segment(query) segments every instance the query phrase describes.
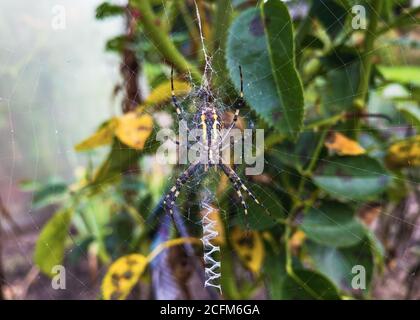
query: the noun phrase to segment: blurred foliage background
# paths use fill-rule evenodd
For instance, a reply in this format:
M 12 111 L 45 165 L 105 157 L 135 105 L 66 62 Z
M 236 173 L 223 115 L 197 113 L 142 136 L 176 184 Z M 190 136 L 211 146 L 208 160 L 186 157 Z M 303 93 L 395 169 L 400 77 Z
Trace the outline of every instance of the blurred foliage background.
M 177 126 L 175 111 L 170 102 L 170 72 L 173 65 L 176 76 L 175 89 L 190 119 L 195 109 L 190 97 L 201 83 L 204 61 L 194 1 L 162 0 L 99 2 L 91 1 L 64 5 L 67 25 L 63 31 L 51 29 L 52 2 L 36 8 L 5 1 L 2 12 L 1 87 L 2 172 L 1 191 L 2 251 L 0 278 L 5 298 L 46 298 L 167 299 L 211 298 L 216 299 L 342 299 L 419 298 L 419 191 L 420 139 L 418 132 L 420 120 L 419 7 L 412 1 L 346 0 L 314 1 L 197 1 L 205 44 L 212 61 L 212 89 L 228 123 L 233 114 L 229 107 L 238 98 L 239 80 L 238 65 L 243 66 L 245 103 L 237 127 L 265 129 L 265 169 L 263 175 L 246 177 L 241 166 L 235 169 L 263 204 L 263 208 L 249 201 L 249 216 L 245 217 L 238 198 L 225 177 L 212 174 L 209 180 L 197 175 L 182 191 L 175 210 L 179 235 L 162 208 L 162 198 L 185 167 L 158 165 L 154 159 L 158 129 Z M 213 216 L 219 235 L 214 241 L 222 250 L 214 257 L 222 262 L 220 283 L 223 293 L 204 287 L 201 235 L 203 189 L 212 193 Z M 54 277 L 54 265 L 66 265 L 68 290 L 51 290 L 49 277 Z M 17 17 L 6 12 L 20 12 Z

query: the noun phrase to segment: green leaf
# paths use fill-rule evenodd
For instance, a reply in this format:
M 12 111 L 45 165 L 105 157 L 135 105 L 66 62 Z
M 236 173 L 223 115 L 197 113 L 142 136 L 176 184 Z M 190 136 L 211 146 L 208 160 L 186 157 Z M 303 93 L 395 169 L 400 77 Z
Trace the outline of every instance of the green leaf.
M 310 16 L 318 18 L 321 23 L 324 27 L 326 31 L 331 38 L 335 38 L 342 29 L 343 29 L 347 15 L 347 10 L 340 4 L 333 0 L 319 0 L 311 2 L 313 3 L 309 13 Z
M 301 280 L 298 282 L 289 276 L 284 282 L 283 287 L 283 299 L 292 300 L 305 300 L 314 299 L 335 300 L 339 300 L 340 297 L 334 284 L 328 280 L 325 276 L 315 271 L 306 270 L 302 269 L 294 270 L 295 275 Z
M 100 20 L 110 17 L 123 14 L 125 10 L 124 7 L 118 5 L 114 5 L 107 2 L 103 2 L 103 3 L 99 5 L 96 9 L 96 18 Z
M 231 0 L 232 5 L 234 8 L 241 7 L 239 6 L 243 5 L 249 1 L 247 0 Z
M 419 106 L 415 104 L 405 103 L 403 105 L 397 106 L 397 108 L 403 115 L 407 122 L 411 125 L 420 129 L 420 110 Z
M 304 102 L 302 85 L 297 71 L 295 67 L 293 28 L 293 24 L 286 6 L 283 2 L 276 0 L 269 0 L 263 3 L 261 13 L 263 18 L 267 40 L 270 60 L 280 102 L 284 110 L 284 121 L 285 129 L 290 136 L 296 137 L 301 129 L 303 122 Z
M 376 160 L 367 156 L 352 156 L 340 157 L 336 156 L 322 160 L 320 165 L 315 172 L 312 179 L 316 185 L 333 196 L 345 200 L 369 200 L 373 199 L 380 194 L 386 189 L 390 179 L 386 171 L 380 163 Z
M 315 36 L 310 34 L 307 34 L 303 39 L 301 45 L 303 48 L 322 49 L 324 46 L 324 42 L 323 44 L 322 40 Z
M 285 257 L 284 250 L 279 254 L 274 251 L 270 246 L 266 244 L 266 256 L 263 267 L 263 271 L 265 283 L 270 299 L 284 299 L 284 291 L 283 287 L 284 283 L 288 276 L 286 272 L 285 265 L 286 262 Z
M 406 66 L 378 66 L 378 69 L 387 80 L 401 83 L 406 84 L 413 84 L 419 86 L 420 84 L 420 76 L 419 78 L 420 71 L 420 67 L 416 66 L 410 66 L 404 65 Z
M 305 215 L 301 228 L 305 233 L 308 239 L 310 239 L 317 243 L 334 247 L 346 247 L 354 245 L 361 241 L 365 236 L 365 232 L 363 227 L 356 219 L 352 208 L 344 204 L 337 202 L 325 202 L 318 208 L 312 207 Z
M 319 271 L 329 278 L 334 283 L 343 290 L 356 292 L 352 288 L 352 280 L 356 275 L 355 266 L 361 266 L 365 268 L 366 282 L 366 288 L 367 290 L 372 279 L 373 270 L 374 266 L 373 261 L 373 256 L 370 241 L 365 237 L 362 242 L 354 246 L 345 248 L 336 248 L 324 246 L 311 242 L 307 242 L 305 247 L 314 264 L 318 271 Z
M 260 116 L 271 126 L 281 133 L 292 137 L 296 137 L 302 125 L 303 109 L 303 96 L 301 84 L 294 66 L 294 57 L 292 24 L 287 10 L 281 2 L 276 3 L 269 1 L 261 8 L 265 13 L 265 27 L 259 10 L 255 8 L 248 9 L 240 14 L 233 23 L 229 31 L 227 46 L 227 66 L 232 80 L 238 90 L 240 85 L 238 66 L 242 65 L 244 81 L 244 97 L 256 113 Z
M 315 149 L 317 142 L 319 138 L 319 134 L 315 134 L 314 132 L 310 131 L 304 131 L 298 138 L 297 142 L 288 141 L 284 141 L 279 145 L 274 147 L 267 150 L 270 153 L 283 164 L 296 169 L 301 170 L 308 164 Z
M 23 180 L 19 182 L 19 187 L 22 191 L 29 192 L 33 192 L 39 190 L 43 187 L 43 184 L 38 181 L 34 180 Z
M 263 267 L 264 278 L 269 297 L 272 299 L 340 299 L 340 298 L 334 285 L 329 280 L 319 273 L 315 271 L 303 270 L 301 266 L 296 265 L 294 272 L 306 286 L 303 287 L 287 274 L 285 266 L 286 264 L 286 258 L 283 248 L 275 250 L 271 244 L 265 242 L 266 256 Z
M 354 49 L 346 47 L 338 47 L 331 53 L 320 59 L 326 72 L 324 82 L 318 82 L 317 85 L 319 93 L 321 97 L 322 109 L 324 115 L 333 115 L 353 108 L 354 97 L 356 94 L 359 86 L 360 76 L 360 54 Z
M 102 164 L 99 168 L 95 175 L 91 184 L 91 186 L 95 185 L 98 186 L 105 183 L 109 183 L 121 178 L 123 173 L 129 171 L 130 167 L 136 164 L 142 152 L 129 148 L 116 139 L 114 139 L 114 142 L 110 152 L 106 160 Z
M 62 264 L 64 255 L 65 243 L 71 222 L 73 211 L 68 209 L 66 209 L 58 212 L 49 220 L 43 228 L 36 243 L 34 256 L 34 260 L 37 265 L 44 274 L 51 276 L 53 275 L 52 270 L 54 266 Z
M 64 200 L 67 195 L 68 188 L 66 183 L 62 182 L 55 181 L 51 181 L 34 192 L 32 203 L 33 208 L 36 209 L 44 207 Z
M 105 50 L 107 51 L 120 53 L 126 48 L 128 43 L 129 43 L 128 38 L 126 35 L 118 35 L 108 40 L 105 45 Z
M 280 223 L 275 219 L 285 219 L 285 209 L 277 194 L 268 188 L 255 184 L 255 188 L 251 188 L 253 193 L 263 206 L 256 203 L 248 197 L 247 201 L 248 211 L 247 217 L 242 214 L 243 210 L 239 203 L 238 210 L 241 213 L 234 221 L 245 229 L 248 225 L 251 230 L 266 230 Z
M 385 267 L 385 249 L 379 239 L 378 239 L 373 231 L 369 229 L 366 229 L 366 236 L 369 241 L 371 252 L 373 256 L 374 266 L 377 267 L 377 270 L 382 273 Z

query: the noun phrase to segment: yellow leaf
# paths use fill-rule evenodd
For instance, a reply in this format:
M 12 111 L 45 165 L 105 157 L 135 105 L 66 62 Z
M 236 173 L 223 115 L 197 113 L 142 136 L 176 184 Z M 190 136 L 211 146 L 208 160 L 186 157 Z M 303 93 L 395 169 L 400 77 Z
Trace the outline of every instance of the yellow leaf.
M 147 139 L 150 135 L 152 131 L 153 127 L 153 119 L 151 115 L 145 114 L 140 114 L 137 112 L 130 112 L 118 118 L 118 124 L 115 130 L 115 134 L 121 142 L 135 149 L 139 150 L 143 149 L 144 146 Z
M 395 143 L 390 146 L 386 158 L 386 162 L 389 167 L 394 168 L 400 168 L 414 166 L 420 166 L 420 135 L 418 135 L 408 139 L 402 140 Z
M 124 256 L 115 261 L 110 267 L 107 272 L 102 283 L 102 292 L 104 300 L 122 300 L 126 298 L 143 273 L 146 268 L 148 261 L 146 257 L 140 254 L 129 254 L 131 255 Z
M 111 143 L 114 135 L 114 131 L 117 125 L 117 119 L 113 118 L 102 125 L 100 127 L 95 133 L 88 138 L 81 142 L 75 146 L 75 150 L 79 152 L 89 150 L 101 146 L 106 145 Z
M 158 245 L 147 257 L 140 254 L 132 254 L 124 256 L 116 260 L 109 268 L 102 282 L 102 295 L 105 300 L 124 300 L 129 294 L 136 283 L 137 283 L 144 272 L 148 264 L 161 253 L 166 249 L 186 243 L 197 244 L 201 244 L 200 239 L 191 237 L 189 238 L 178 238 L 169 240 Z
M 231 235 L 232 244 L 236 252 L 241 260 L 245 265 L 249 269 L 255 274 L 259 274 L 264 258 L 265 252 L 262 239 L 259 233 L 255 231 L 244 231 L 238 228 L 233 228 Z
M 292 250 L 297 250 L 299 249 L 306 238 L 306 237 L 305 233 L 301 230 L 297 230 L 292 236 L 289 241 L 290 246 Z
M 325 145 L 328 149 L 335 152 L 340 155 L 347 155 L 354 156 L 363 154 L 367 151 L 357 142 L 341 134 L 342 133 L 333 132 L 328 135 L 327 141 L 326 139 Z
M 223 245 L 225 242 L 225 237 L 224 226 L 221 217 L 220 211 L 216 208 L 212 206 L 213 210 L 209 212 L 207 217 L 212 221 L 213 221 L 214 225 L 212 229 L 216 231 L 218 235 L 210 241 L 214 245 Z M 205 209 L 201 212 L 201 216 L 204 216 L 204 214 L 209 211 Z
M 144 104 L 149 106 L 152 105 L 158 105 L 170 100 L 171 98 L 171 86 L 170 81 L 165 81 L 156 87 L 146 99 Z M 181 81 L 177 80 L 174 80 L 174 89 L 175 95 L 179 96 L 187 94 L 191 89 L 190 85 L 186 82 Z

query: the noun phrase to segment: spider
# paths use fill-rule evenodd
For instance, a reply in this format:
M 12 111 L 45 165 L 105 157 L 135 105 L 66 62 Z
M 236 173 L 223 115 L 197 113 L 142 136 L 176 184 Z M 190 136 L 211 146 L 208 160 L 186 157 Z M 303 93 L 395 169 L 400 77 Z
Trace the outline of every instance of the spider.
M 182 188 L 192 175 L 203 168 L 206 172 L 207 169 L 212 167 L 221 169 L 229 179 L 239 198 L 242 205 L 246 216 L 248 213 L 248 208 L 243 196 L 241 189 L 245 191 L 257 204 L 261 205 L 257 198 L 253 194 L 244 184 L 236 172 L 229 166 L 223 163 L 215 154 L 237 122 L 240 108 L 244 107 L 242 69 L 239 65 L 240 83 L 240 96 L 235 102 L 232 107 L 235 111 L 233 119 L 227 128 L 226 133 L 222 136 L 221 132 L 224 127 L 223 121 L 219 121 L 221 114 L 212 98 L 211 92 L 208 85 L 202 85 L 198 91 L 197 95 L 200 100 L 195 114 L 193 118 L 198 127 L 201 131 L 201 141 L 207 153 L 205 163 L 198 161 L 191 163 L 187 169 L 177 178 L 175 184 L 166 195 L 164 198 L 163 204 L 166 214 L 170 215 L 176 229 L 177 228 L 173 215 L 173 208 Z M 174 93 L 173 68 L 171 69 L 171 83 L 172 103 L 175 109 L 179 122 L 184 119 L 184 113 Z M 188 133 L 190 128 L 186 128 Z M 174 142 L 179 145 L 178 141 Z

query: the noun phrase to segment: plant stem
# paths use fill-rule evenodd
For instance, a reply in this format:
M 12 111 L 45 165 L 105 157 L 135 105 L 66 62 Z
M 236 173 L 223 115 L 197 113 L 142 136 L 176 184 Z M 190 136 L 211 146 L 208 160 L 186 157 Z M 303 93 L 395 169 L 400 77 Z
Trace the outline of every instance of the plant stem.
M 335 125 L 335 124 L 344 119 L 345 119 L 346 113 L 343 112 L 343 113 L 338 114 L 328 118 L 324 118 L 307 124 L 304 126 L 304 131 L 306 130 L 315 129 L 319 128 L 319 127 Z
M 204 61 L 203 52 L 201 52 L 203 51 L 198 49 L 200 45 L 200 40 L 199 42 L 200 36 L 197 27 L 194 23 L 194 22 L 188 11 L 188 9 L 185 1 L 183 0 L 175 0 L 176 4 L 177 5 L 185 24 L 187 27 L 190 37 L 192 45 L 192 49 L 191 50 L 192 52 L 197 54 L 197 60 L 202 61 Z
M 327 135 L 330 128 L 330 126 L 326 126 L 328 127 L 325 127 L 321 134 L 320 138 L 312 156 L 310 162 L 304 172 L 305 175 L 310 175 L 312 172 L 317 162 L 325 140 Z
M 139 90 L 138 77 L 141 70 L 141 65 L 137 59 L 136 54 L 129 46 L 126 46 L 123 51 L 122 56 L 121 67 L 120 67 L 122 78 L 123 78 L 124 96 L 122 104 L 122 112 L 125 113 L 132 111 L 141 103 L 142 99 L 141 91 Z M 136 29 L 132 27 L 133 20 L 131 12 L 128 10 L 126 10 L 125 19 L 126 27 L 126 36 L 130 44 L 135 40 L 136 33 Z
M 164 33 L 157 23 L 158 20 L 155 15 L 150 4 L 150 0 L 132 0 L 133 6 L 140 10 L 141 17 L 140 22 L 142 25 L 145 33 L 149 38 L 157 49 L 167 61 L 174 65 L 174 66 L 179 72 L 186 73 L 190 72 L 193 80 L 197 82 L 201 82 L 201 74 L 198 69 L 187 61 L 179 51 L 166 33 Z
M 361 77 L 360 82 L 354 103 L 355 107 L 360 110 L 364 108 L 366 102 L 370 79 L 372 67 L 372 59 L 374 48 L 374 43 L 377 37 L 377 30 L 379 19 L 379 14 L 383 5 L 383 1 L 379 0 L 372 0 L 372 12 L 368 27 L 365 33 L 364 51 L 362 55 L 361 62 L 361 67 L 360 71 Z M 356 127 L 356 130 L 359 125 Z
M 381 35 L 381 34 L 385 33 L 391 29 L 397 27 L 407 26 L 412 24 L 415 25 L 420 23 L 420 19 L 415 16 L 420 13 L 420 7 L 415 7 L 401 15 L 393 21 L 385 26 L 381 28 L 377 31 L 377 35 Z
M 177 3 L 180 1 L 175 0 L 174 1 L 170 1 L 167 5 L 166 9 L 164 9 L 164 11 L 161 16 L 166 20 L 165 25 L 165 32 L 170 32 L 176 20 L 179 10 Z
M 317 162 L 325 140 L 329 130 L 330 126 L 324 128 L 319 139 L 316 147 L 309 163 L 306 169 L 303 170 L 301 178 L 299 184 L 296 199 L 300 200 L 301 195 L 304 190 L 304 188 L 307 177 L 311 175 Z M 295 207 L 297 207 L 296 204 Z
M 317 299 L 323 299 L 303 281 L 297 276 L 293 269 L 292 262 L 292 254 L 290 246 L 290 240 L 292 229 L 293 222 L 294 218 L 300 207 L 302 203 L 301 199 L 301 194 L 303 193 L 307 177 L 311 175 L 319 158 L 323 145 L 330 127 L 330 126 L 325 127 L 322 132 L 310 161 L 306 169 L 303 170 L 301 178 L 299 183 L 296 197 L 294 197 L 294 203 L 289 215 L 287 221 L 285 228 L 285 239 L 286 261 L 286 270 L 289 276 L 292 278 L 304 289 L 312 296 Z
M 311 288 L 301 279 L 296 274 L 293 269 L 292 261 L 292 257 L 289 240 L 291 236 L 291 226 L 287 225 L 285 231 L 285 236 L 286 264 L 286 271 L 289 276 L 297 283 L 307 292 L 316 299 L 318 300 L 322 300 L 322 297 L 319 295 Z
M 228 27 L 230 20 L 232 11 L 232 7 L 230 1 L 222 0 L 218 0 L 215 18 L 214 44 L 213 47 L 215 49 L 213 53 L 213 64 L 216 70 L 215 76 L 216 80 L 216 85 L 222 85 L 226 81 L 227 77 L 226 75 L 227 73 L 226 65 L 224 56 L 225 48 L 226 41 L 228 32 Z

